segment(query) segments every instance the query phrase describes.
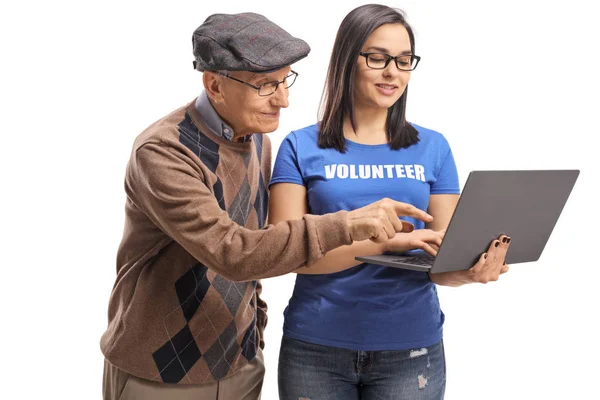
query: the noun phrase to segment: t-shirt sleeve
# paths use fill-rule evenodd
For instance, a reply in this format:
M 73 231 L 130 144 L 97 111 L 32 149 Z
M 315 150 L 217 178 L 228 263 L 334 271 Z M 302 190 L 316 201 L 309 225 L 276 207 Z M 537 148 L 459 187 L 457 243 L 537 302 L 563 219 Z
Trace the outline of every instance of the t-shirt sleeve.
M 441 145 L 440 151 L 439 168 L 438 168 L 435 181 L 431 187 L 431 194 L 460 194 L 460 189 L 457 169 L 451 149 L 446 139 L 444 138 Z
M 297 143 L 297 139 L 294 133 L 292 132 L 284 139 L 279 148 L 274 167 L 270 185 L 277 183 L 293 183 L 301 185 L 304 185 L 304 181 L 302 175 L 298 158 Z

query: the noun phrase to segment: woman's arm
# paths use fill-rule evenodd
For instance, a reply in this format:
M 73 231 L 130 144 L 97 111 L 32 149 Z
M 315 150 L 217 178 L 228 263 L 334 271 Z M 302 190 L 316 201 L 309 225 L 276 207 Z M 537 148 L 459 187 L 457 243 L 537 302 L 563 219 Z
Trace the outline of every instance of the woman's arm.
M 384 243 L 375 243 L 369 240 L 361 241 L 356 241 L 349 245 L 342 246 L 328 252 L 324 256 L 309 267 L 298 268 L 295 272 L 301 274 L 326 274 L 338 272 L 351 268 L 362 263 L 354 257 L 381 254 L 386 251 L 392 251 L 401 252 L 416 248 L 422 248 L 429 252 L 435 252 L 429 244 L 439 244 L 441 240 L 441 234 L 431 231 L 421 230 L 408 233 L 399 233 L 393 238 Z M 306 188 L 302 185 L 289 183 L 279 183 L 271 186 L 270 191 L 269 214 L 269 224 L 275 224 L 281 221 L 301 219 L 308 212 Z M 403 222 L 403 227 L 407 232 L 412 231 L 413 227 L 411 223 Z
M 459 194 L 438 194 L 436 195 L 430 195 L 428 210 L 428 213 L 434 217 L 433 221 L 425 226 L 431 230 L 438 231 L 445 230 L 449 224 L 451 218 L 453 214 L 459 199 Z

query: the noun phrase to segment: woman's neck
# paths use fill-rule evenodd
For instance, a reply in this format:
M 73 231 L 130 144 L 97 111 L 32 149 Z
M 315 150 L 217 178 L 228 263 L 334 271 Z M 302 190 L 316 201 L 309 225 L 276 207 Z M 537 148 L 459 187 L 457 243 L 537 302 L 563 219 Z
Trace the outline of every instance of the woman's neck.
M 388 143 L 386 131 L 387 109 L 383 109 L 363 108 L 355 107 L 354 114 L 354 118 L 356 131 L 353 129 L 348 115 L 344 119 L 344 136 L 348 139 L 357 143 L 374 145 L 377 144 L 384 144 Z

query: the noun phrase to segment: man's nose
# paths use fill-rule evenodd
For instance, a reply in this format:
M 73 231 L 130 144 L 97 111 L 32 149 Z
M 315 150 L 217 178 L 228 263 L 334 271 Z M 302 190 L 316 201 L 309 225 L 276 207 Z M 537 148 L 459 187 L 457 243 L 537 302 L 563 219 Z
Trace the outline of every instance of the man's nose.
M 271 97 L 271 102 L 272 106 L 283 108 L 287 108 L 289 106 L 289 102 L 288 99 L 289 93 L 288 89 L 284 88 L 283 85 L 280 85 L 275 92 Z

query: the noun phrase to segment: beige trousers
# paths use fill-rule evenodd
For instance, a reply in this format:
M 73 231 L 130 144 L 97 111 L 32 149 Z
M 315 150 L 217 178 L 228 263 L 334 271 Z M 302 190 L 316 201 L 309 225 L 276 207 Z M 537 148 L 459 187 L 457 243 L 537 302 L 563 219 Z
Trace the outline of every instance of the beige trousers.
M 259 350 L 254 360 L 231 377 L 219 382 L 199 385 L 177 384 L 168 384 L 146 380 L 131 375 L 117 368 L 105 360 L 103 383 L 103 400 L 110 400 L 222 400 L 260 400 L 265 369 L 262 351 Z

